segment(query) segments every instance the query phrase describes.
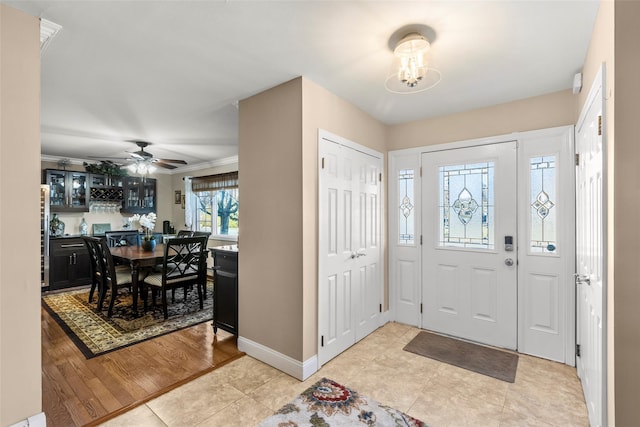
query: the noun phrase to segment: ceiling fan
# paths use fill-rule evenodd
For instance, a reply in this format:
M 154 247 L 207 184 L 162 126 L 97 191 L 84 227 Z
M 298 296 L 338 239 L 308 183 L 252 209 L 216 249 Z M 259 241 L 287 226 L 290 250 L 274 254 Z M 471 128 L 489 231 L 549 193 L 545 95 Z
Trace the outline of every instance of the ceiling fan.
M 178 167 L 173 164 L 187 165 L 186 161 L 178 159 L 165 159 L 155 158 L 152 153 L 145 151 L 144 148 L 152 144 L 150 142 L 139 140 L 130 140 L 126 142 L 133 142 L 140 148 L 138 151 L 128 152 L 131 156 L 129 158 L 99 157 L 89 157 L 107 161 L 118 160 L 124 161 L 128 163 L 132 166 L 138 166 L 142 165 L 147 167 L 151 165 L 168 169 L 174 169 Z

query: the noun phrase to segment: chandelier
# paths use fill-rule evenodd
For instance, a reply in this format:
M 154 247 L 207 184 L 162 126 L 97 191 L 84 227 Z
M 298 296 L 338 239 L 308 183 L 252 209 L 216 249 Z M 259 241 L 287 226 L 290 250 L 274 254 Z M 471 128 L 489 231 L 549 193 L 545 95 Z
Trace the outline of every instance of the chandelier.
M 432 68 L 428 68 L 426 54 L 430 48 L 430 44 L 426 37 L 416 32 L 411 32 L 402 37 L 395 46 L 393 51 L 395 58 L 392 67 L 396 71 L 385 80 L 385 88 L 392 93 L 406 94 L 420 92 L 431 88 L 437 85 L 441 78 L 440 72 Z

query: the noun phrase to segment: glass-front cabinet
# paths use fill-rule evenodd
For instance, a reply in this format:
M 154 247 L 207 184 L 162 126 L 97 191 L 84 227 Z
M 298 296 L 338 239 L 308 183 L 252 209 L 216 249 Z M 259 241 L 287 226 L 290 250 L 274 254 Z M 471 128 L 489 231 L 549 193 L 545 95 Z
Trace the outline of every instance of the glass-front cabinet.
M 46 182 L 49 186 L 50 192 L 50 210 L 53 212 L 89 212 L 89 207 L 87 193 L 87 182 L 88 174 L 85 172 L 56 170 L 46 169 Z
M 134 213 L 138 213 L 142 214 L 152 212 L 156 212 L 156 180 L 152 178 L 132 176 L 124 177 L 124 183 L 123 188 L 124 198 L 122 212 Z
M 124 180 L 125 176 L 119 176 L 99 174 L 93 174 L 93 173 L 89 175 L 90 186 L 88 187 L 93 188 L 112 188 L 123 187 Z

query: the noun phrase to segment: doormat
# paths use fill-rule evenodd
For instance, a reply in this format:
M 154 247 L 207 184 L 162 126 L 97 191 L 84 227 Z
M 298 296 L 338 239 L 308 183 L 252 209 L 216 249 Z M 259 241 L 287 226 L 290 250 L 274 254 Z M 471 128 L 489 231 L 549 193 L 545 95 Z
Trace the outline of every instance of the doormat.
M 404 350 L 465 369 L 511 383 L 515 381 L 518 359 L 518 355 L 516 354 L 443 336 L 422 331 L 410 342 L 405 346 Z
M 140 317 L 133 316 L 132 295 L 124 289 L 117 295 L 112 317 L 107 317 L 108 295 L 101 313 L 96 311 L 97 296 L 94 296 L 93 303 L 88 302 L 89 289 L 85 289 L 42 295 L 42 305 L 63 329 L 84 355 L 88 359 L 153 338 L 211 320 L 213 316 L 213 283 L 208 279 L 207 288 L 207 297 L 204 301 L 204 309 L 200 310 L 196 288 L 189 291 L 185 301 L 182 289 L 176 290 L 175 302 L 171 302 L 171 294 L 168 295 L 168 306 L 169 318 L 165 320 L 159 296 L 156 307 L 150 306 L 148 311 L 142 315 L 142 301 L 139 301 Z
M 389 426 L 428 427 L 425 423 L 400 411 L 377 402 L 358 393 L 336 382 L 326 378 L 323 378 L 306 390 L 294 400 L 281 408 L 273 415 L 260 423 L 258 427 L 307 426 Z

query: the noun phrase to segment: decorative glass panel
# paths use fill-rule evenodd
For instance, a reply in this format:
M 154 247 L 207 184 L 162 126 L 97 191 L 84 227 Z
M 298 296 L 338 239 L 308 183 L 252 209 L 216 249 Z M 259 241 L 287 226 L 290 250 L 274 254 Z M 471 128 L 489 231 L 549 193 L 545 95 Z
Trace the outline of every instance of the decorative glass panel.
M 399 216 L 398 215 L 399 241 L 400 245 L 414 245 L 414 205 L 415 201 L 414 196 L 414 170 L 410 169 L 400 170 L 398 174 Z
M 530 248 L 531 252 L 542 253 L 556 253 L 556 210 L 555 205 L 557 201 L 556 196 L 556 156 L 547 156 L 545 157 L 536 157 L 530 159 L 530 202 L 531 209 L 530 214 Z
M 494 249 L 494 190 L 494 162 L 444 166 L 439 168 L 440 187 L 439 196 L 440 217 L 439 246 L 456 247 L 480 249 Z

